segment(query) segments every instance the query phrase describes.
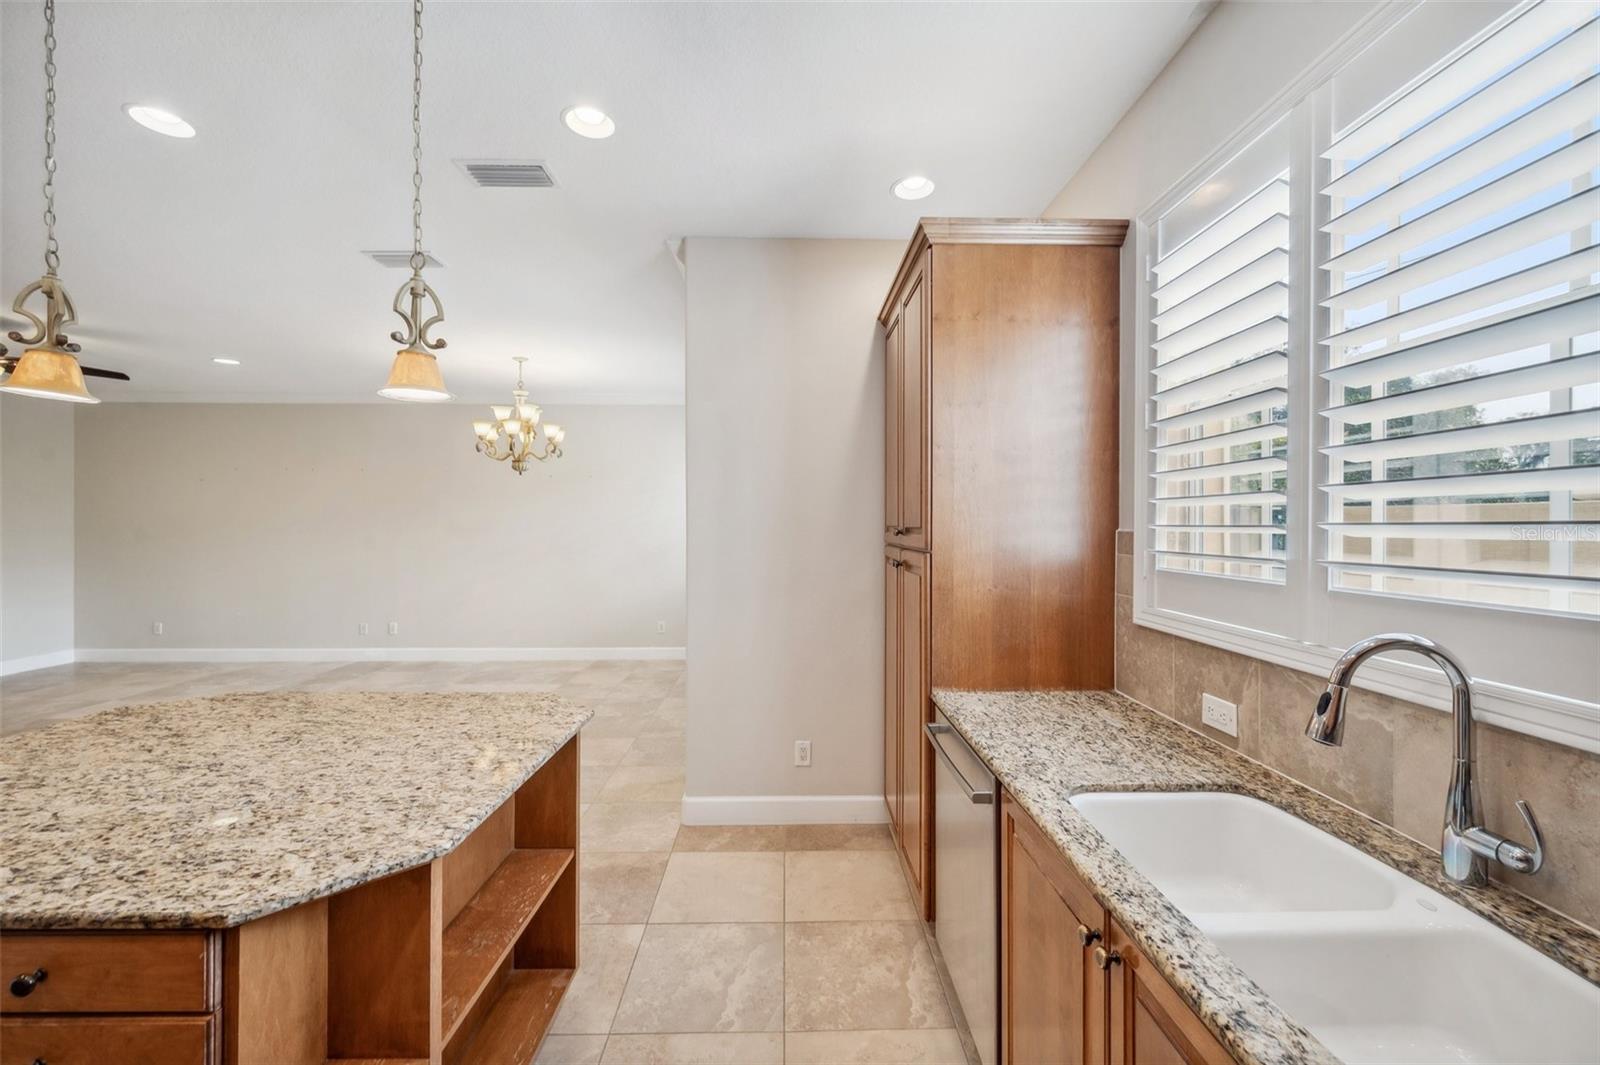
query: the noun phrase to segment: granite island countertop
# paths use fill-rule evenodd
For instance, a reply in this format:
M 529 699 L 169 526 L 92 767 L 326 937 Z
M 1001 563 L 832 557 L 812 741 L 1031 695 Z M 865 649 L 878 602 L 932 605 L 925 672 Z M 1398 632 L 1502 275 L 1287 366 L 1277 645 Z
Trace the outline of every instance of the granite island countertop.
M 441 693 L 273 692 L 232 694 L 120 708 L 0 740 L 0 927 L 15 929 L 223 928 L 235 925 L 429 861 L 451 850 L 579 731 L 593 711 L 546 693 Z
M 1341 839 L 1473 911 L 1593 983 L 1600 984 L 1600 934 L 1499 886 L 1467 889 L 1443 877 L 1437 852 L 1343 805 L 1242 756 L 1112 691 L 974 692 L 935 689 L 934 702 L 1057 847 L 1128 934 L 1226 1047 L 1242 1062 L 1264 1065 L 1336 1062 L 1337 1058 L 1279 1007 L 1107 841 L 1067 800 L 1086 792 L 1207 790 L 1241 794 L 1268 802 Z

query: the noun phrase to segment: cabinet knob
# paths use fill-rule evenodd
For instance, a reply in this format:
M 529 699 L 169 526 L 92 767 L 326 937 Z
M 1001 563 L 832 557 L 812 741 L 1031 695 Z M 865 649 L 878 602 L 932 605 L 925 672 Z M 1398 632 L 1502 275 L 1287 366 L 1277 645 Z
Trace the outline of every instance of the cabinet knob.
M 1087 947 L 1102 938 L 1102 933 L 1097 929 L 1093 930 L 1089 929 L 1086 925 L 1080 924 L 1077 929 L 1078 937 L 1082 946 Z
M 1102 970 L 1108 970 L 1113 964 L 1119 964 L 1122 960 L 1120 954 L 1114 950 L 1108 951 L 1103 947 L 1095 947 L 1092 956 L 1095 966 Z
M 37 968 L 32 974 L 23 973 L 17 976 L 11 981 L 9 988 L 12 995 L 19 998 L 27 996 L 33 992 L 39 983 L 47 979 L 47 971 L 42 968 Z

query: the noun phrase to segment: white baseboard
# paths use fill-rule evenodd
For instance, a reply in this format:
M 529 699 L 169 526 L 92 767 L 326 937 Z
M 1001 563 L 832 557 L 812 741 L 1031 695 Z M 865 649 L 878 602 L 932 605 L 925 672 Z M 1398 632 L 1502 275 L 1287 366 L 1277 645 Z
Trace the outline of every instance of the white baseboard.
M 350 647 L 344 648 L 79 648 L 75 660 L 87 662 L 146 663 L 198 662 L 203 663 L 317 662 L 369 661 L 380 662 L 526 662 L 630 660 L 684 660 L 684 647 L 394 647 Z
M 759 825 L 792 824 L 882 823 L 889 821 L 884 798 L 878 795 L 785 796 L 685 796 L 682 801 L 681 822 L 686 825 Z
M 28 656 L 5 660 L 0 660 L 0 677 L 35 670 L 70 664 L 79 659 L 72 648 L 38 655 Z

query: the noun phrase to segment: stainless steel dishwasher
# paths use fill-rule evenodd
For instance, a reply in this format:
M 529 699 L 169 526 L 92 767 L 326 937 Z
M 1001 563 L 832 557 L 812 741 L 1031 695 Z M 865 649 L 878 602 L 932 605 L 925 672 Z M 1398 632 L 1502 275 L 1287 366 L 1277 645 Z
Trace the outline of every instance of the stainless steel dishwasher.
M 934 721 L 924 727 L 938 758 L 935 774 L 935 912 L 934 933 L 982 1065 L 993 1065 L 998 1060 L 999 936 L 998 893 L 998 810 L 996 778 L 939 711 Z

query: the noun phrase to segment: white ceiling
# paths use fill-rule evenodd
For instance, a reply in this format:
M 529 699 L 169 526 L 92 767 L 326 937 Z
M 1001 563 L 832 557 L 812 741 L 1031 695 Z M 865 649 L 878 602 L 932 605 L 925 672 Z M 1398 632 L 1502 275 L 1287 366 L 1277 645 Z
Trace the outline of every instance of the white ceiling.
M 1203 6 L 1188 2 L 1020 4 L 562 4 L 434 2 L 426 12 L 424 107 L 426 245 L 446 266 L 429 275 L 447 310 L 441 361 L 453 392 L 485 400 L 510 388 L 513 355 L 530 355 L 529 380 L 539 401 L 682 401 L 682 277 L 666 242 L 681 235 L 907 238 L 919 215 L 1030 215 L 1043 207 L 1186 38 Z M 64 277 L 80 312 L 84 363 L 129 371 L 132 384 L 93 383 L 104 399 L 366 400 L 382 382 L 393 354 L 391 299 L 405 273 L 376 266 L 359 252 L 409 246 L 409 4 L 389 2 L 62 3 L 58 12 L 59 208 Z M 0 3 L 0 274 L 5 300 L 40 271 L 41 3 Z M 457 157 L 544 160 L 560 184 L 555 190 L 479 190 L 451 161 Z M 120 110 L 129 101 L 167 107 L 199 128 L 195 140 L 169 140 L 134 125 Z M 585 141 L 564 129 L 559 112 L 574 101 L 602 106 L 619 129 L 609 141 Z M 933 197 L 909 204 L 889 195 L 894 180 L 919 171 L 938 182 Z M 213 366 L 218 353 L 244 360 L 239 368 Z

